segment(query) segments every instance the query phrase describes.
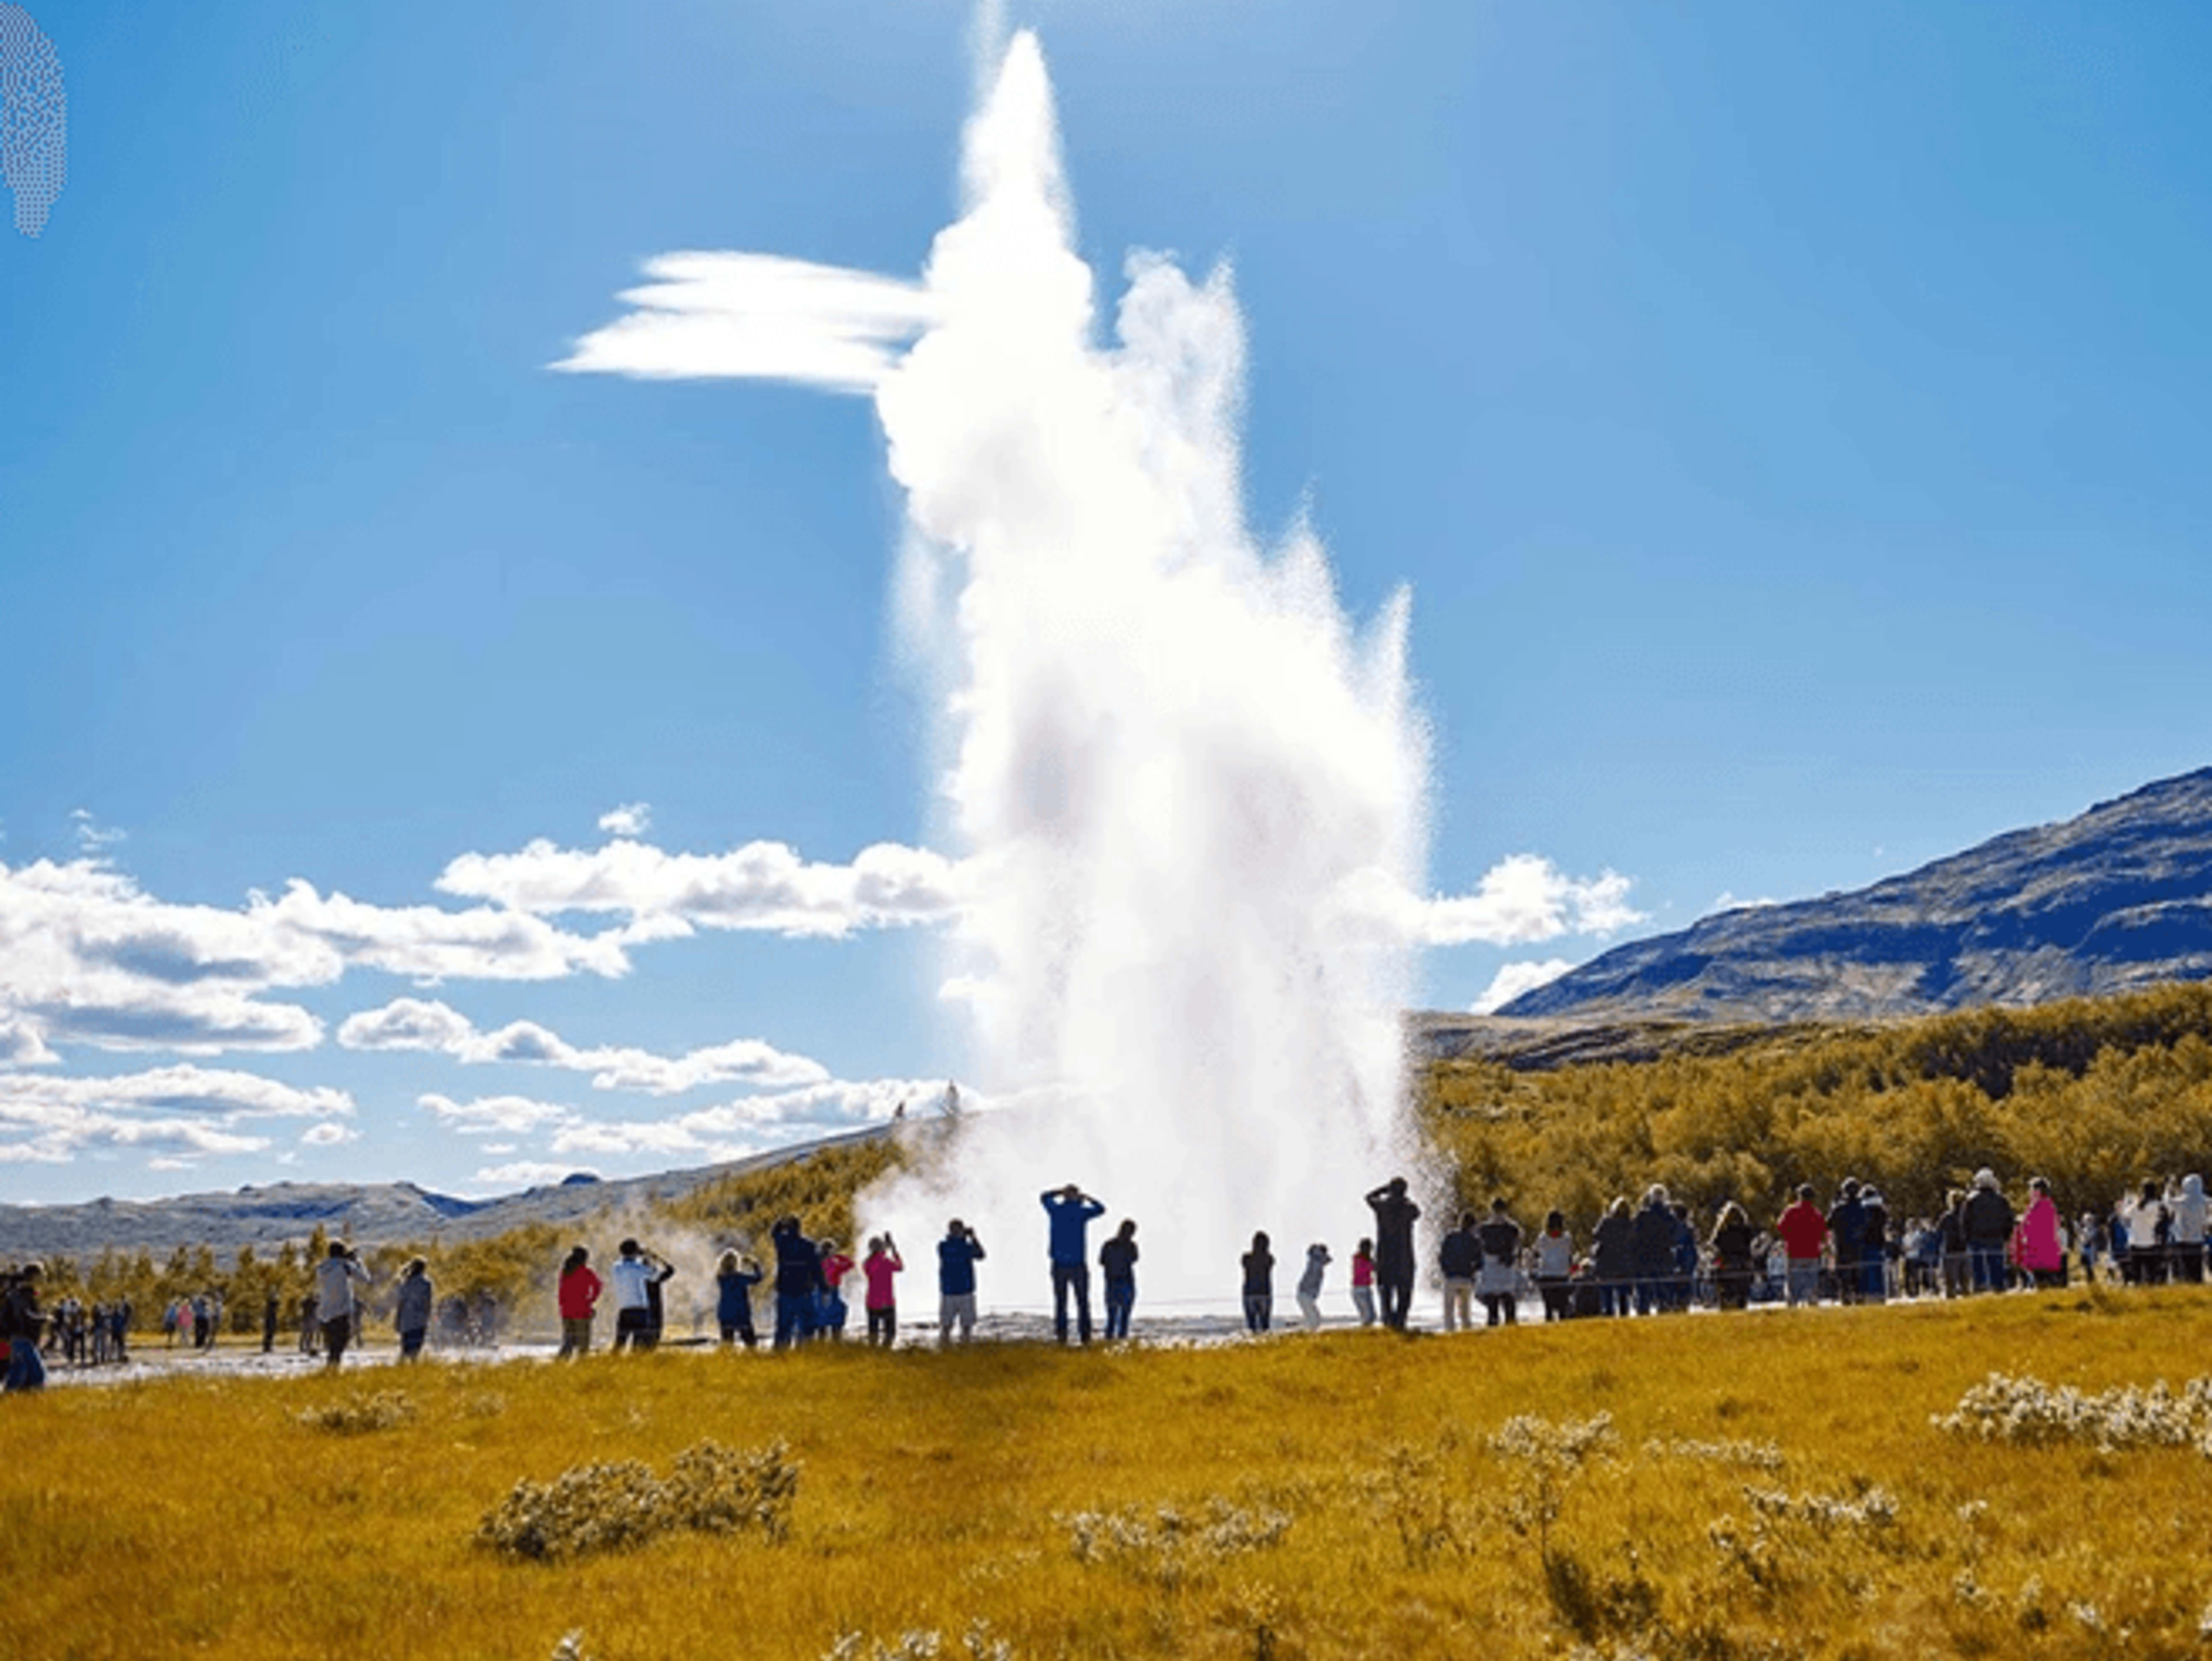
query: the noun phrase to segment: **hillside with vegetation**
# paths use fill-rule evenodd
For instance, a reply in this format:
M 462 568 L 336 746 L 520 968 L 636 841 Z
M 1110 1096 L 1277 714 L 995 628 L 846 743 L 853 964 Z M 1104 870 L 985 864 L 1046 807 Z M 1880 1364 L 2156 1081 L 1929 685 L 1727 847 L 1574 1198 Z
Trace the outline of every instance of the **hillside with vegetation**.
M 1513 1001 L 1501 1013 L 1515 1017 L 1565 1017 L 1583 1024 L 1650 1017 L 1726 1022 L 1884 1019 L 1989 1005 L 2021 1006 L 2212 977 L 2212 768 L 2153 783 L 2061 823 L 2014 831 L 1860 891 L 1723 911 L 1686 929 L 1623 945 Z
M 1891 1025 L 1714 1030 L 1693 1025 L 1644 1032 L 1649 1056 L 1529 1070 L 1510 1055 L 1432 1060 L 1417 1074 L 1421 1118 L 1446 1179 L 1468 1202 L 1503 1193 L 1527 1214 L 1559 1205 L 1581 1232 L 1609 1199 L 1658 1182 L 1700 1208 L 1732 1198 L 1770 1218 L 1796 1183 L 1809 1181 L 1825 1199 L 1845 1175 L 1879 1184 L 1894 1216 L 1939 1210 L 1943 1192 L 1987 1165 L 2015 1187 L 2033 1173 L 2047 1177 L 2067 1214 L 2110 1204 L 2130 1183 L 2212 1165 L 2212 986 L 2189 984 L 2027 1009 L 1986 1009 Z

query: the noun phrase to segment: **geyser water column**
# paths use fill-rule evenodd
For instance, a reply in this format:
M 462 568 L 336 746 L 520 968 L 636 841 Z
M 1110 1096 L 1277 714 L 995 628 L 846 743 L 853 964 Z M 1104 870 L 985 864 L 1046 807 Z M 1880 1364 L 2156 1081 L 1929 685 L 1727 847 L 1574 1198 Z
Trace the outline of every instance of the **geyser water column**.
M 1042 1189 L 1074 1180 L 1140 1223 L 1142 1309 L 1234 1305 L 1238 1257 L 1255 1229 L 1273 1234 L 1285 1293 L 1311 1240 L 1328 1240 L 1341 1267 L 1368 1220 L 1359 1194 L 1388 1172 L 1397 1118 L 1412 947 L 1374 898 L 1418 891 L 1424 860 L 1425 742 L 1407 697 L 1402 593 L 1362 642 L 1339 606 L 1322 550 L 1304 531 L 1264 553 L 1243 524 L 1237 441 L 1244 337 L 1226 274 L 1195 285 L 1165 259 L 1133 258 L 1110 346 L 1099 345 L 1092 273 L 1076 255 L 1048 82 L 1036 40 L 1017 34 L 964 137 L 965 214 L 936 238 L 925 272 L 927 328 L 874 392 L 923 562 L 937 561 L 948 596 L 930 633 L 948 686 L 947 827 L 966 855 L 969 904 L 952 944 L 956 987 L 975 1020 L 977 1080 L 991 1094 L 1035 1103 L 971 1122 L 936 1189 L 913 1179 L 866 1196 L 866 1225 L 896 1228 L 926 1291 L 928 1246 L 951 1214 L 976 1225 L 992 1253 L 985 1306 L 1043 1298 Z

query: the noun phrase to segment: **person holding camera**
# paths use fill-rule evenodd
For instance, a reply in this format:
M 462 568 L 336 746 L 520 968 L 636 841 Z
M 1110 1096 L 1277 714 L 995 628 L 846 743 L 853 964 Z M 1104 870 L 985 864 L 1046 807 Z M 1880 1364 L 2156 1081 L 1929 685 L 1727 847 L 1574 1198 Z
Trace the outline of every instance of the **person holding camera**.
M 940 1347 L 949 1344 L 957 1322 L 963 1343 L 971 1340 L 977 1313 L 975 1263 L 986 1256 L 984 1247 L 972 1228 L 956 1217 L 948 1223 L 946 1237 L 939 1243 L 940 1300 Z
M 316 1309 L 326 1354 L 326 1368 L 337 1370 L 353 1336 L 358 1299 L 356 1287 L 367 1287 L 372 1279 L 353 1248 L 343 1241 L 331 1241 L 325 1262 L 317 1266 Z
M 658 1335 L 653 1316 L 659 1287 L 674 1275 L 674 1269 L 654 1254 L 646 1251 L 635 1238 L 627 1238 L 620 1243 L 618 1258 L 609 1271 L 617 1313 L 613 1348 L 618 1353 L 629 1347 L 641 1351 L 653 1348 Z

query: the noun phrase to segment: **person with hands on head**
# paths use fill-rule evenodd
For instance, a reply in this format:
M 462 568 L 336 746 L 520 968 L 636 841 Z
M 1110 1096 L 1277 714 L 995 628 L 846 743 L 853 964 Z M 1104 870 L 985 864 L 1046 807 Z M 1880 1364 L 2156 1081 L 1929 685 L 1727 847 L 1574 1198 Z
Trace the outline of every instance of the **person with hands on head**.
M 1103 1204 L 1071 1181 L 1058 1190 L 1045 1190 L 1040 1201 L 1048 1217 L 1048 1250 L 1054 1302 L 1054 1324 L 1057 1341 L 1065 1345 L 1068 1340 L 1068 1304 L 1072 1295 L 1076 1305 L 1079 1340 L 1087 1346 L 1091 1338 L 1088 1261 L 1085 1236 L 1088 1223 L 1106 1212 Z
M 1407 1179 L 1397 1175 L 1364 1197 L 1376 1219 L 1375 1269 L 1382 1305 L 1382 1318 L 1386 1325 L 1402 1332 L 1407 1327 L 1416 1269 L 1413 1229 L 1421 1210 L 1408 1195 Z

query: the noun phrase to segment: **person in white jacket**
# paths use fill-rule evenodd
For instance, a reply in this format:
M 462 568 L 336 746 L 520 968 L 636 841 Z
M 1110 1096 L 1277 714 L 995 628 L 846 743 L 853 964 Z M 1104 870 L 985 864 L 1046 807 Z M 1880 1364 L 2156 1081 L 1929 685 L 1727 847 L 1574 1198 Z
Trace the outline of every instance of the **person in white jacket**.
M 2178 1193 L 2169 1199 L 2171 1259 L 2175 1280 L 2196 1282 L 2203 1281 L 2208 1220 L 2208 1202 L 2203 1177 L 2191 1173 L 2182 1179 Z

